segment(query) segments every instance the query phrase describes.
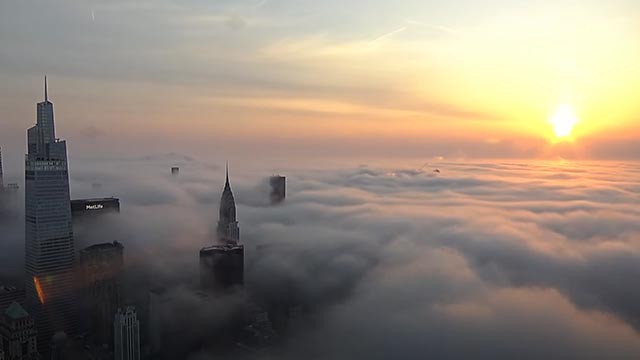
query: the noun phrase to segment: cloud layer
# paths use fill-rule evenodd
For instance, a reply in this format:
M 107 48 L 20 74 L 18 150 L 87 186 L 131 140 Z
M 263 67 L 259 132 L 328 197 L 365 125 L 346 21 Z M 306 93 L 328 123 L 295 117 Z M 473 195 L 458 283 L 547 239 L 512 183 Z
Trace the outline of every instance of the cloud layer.
M 380 163 L 287 169 L 288 197 L 282 205 L 268 206 L 268 188 L 263 180 L 272 171 L 242 168 L 232 172 L 232 186 L 236 196 L 243 243 L 247 246 L 247 289 L 262 298 L 288 298 L 305 305 L 305 318 L 274 352 L 283 358 L 348 359 L 364 356 L 375 359 L 401 358 L 558 359 L 631 359 L 639 357 L 640 293 L 633 284 L 640 275 L 639 172 L 636 164 L 549 162 L 438 162 L 419 167 Z M 176 345 L 172 353 L 197 358 L 207 353 L 207 334 L 224 315 L 209 308 L 194 292 L 197 287 L 197 249 L 211 242 L 223 177 L 220 167 L 173 153 L 129 160 L 124 159 L 74 165 L 71 182 L 74 196 L 119 195 L 123 214 L 109 222 L 94 240 L 124 242 L 129 279 L 130 301 L 139 301 L 152 286 L 168 286 L 177 309 L 190 309 L 184 321 L 199 319 L 205 322 Z M 21 251 L 18 230 L 6 232 L 5 248 Z M 167 164 L 181 162 L 181 175 L 170 177 Z M 215 306 L 220 309 L 230 309 L 236 298 Z M 99 195 L 91 185 L 100 181 Z

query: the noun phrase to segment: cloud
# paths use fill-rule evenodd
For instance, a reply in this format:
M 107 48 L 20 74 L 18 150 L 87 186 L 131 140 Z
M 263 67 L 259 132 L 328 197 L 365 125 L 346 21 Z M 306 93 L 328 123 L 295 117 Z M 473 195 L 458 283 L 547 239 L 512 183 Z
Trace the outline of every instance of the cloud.
M 515 161 L 493 162 L 449 162 L 440 160 L 431 166 L 371 163 L 366 165 L 283 170 L 289 180 L 287 201 L 277 206 L 267 206 L 268 190 L 263 179 L 273 171 L 238 169 L 232 173 L 232 185 L 237 201 L 242 240 L 246 247 L 246 291 L 251 300 L 266 308 L 283 302 L 302 306 L 303 318 L 273 351 L 281 358 L 346 359 L 365 356 L 376 360 L 393 357 L 449 359 L 456 358 L 507 359 L 516 357 L 526 359 L 631 359 L 640 356 L 638 291 L 632 285 L 640 273 L 637 178 L 635 167 L 623 164 Z M 167 173 L 164 156 L 138 159 L 74 163 L 72 174 L 72 192 L 89 196 L 95 179 L 102 179 L 103 186 L 122 199 L 122 215 L 89 228 L 99 235 L 93 241 L 119 240 L 125 244 L 128 301 L 144 308 L 147 291 L 160 285 L 168 288 L 172 312 L 184 314 L 168 329 L 175 341 L 171 356 L 202 358 L 218 350 L 207 335 L 244 301 L 234 296 L 215 304 L 198 294 L 198 249 L 214 240 L 211 230 L 217 220 L 217 206 L 224 178 L 224 169 L 192 158 L 176 178 Z M 20 221 L 9 233 L 14 244 L 20 244 Z M 188 334 L 177 330 L 191 322 Z M 433 165 L 441 169 L 440 175 L 430 171 Z

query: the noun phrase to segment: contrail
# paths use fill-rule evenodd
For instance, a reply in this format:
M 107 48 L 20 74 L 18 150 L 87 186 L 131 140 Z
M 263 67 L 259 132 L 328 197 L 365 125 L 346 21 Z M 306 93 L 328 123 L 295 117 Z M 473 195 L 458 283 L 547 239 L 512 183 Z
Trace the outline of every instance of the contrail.
M 382 34 L 384 35 L 379 36 L 373 40 L 371 41 L 374 42 L 378 41 L 392 36 L 396 34 L 404 31 L 407 30 L 407 26 L 404 26 L 400 28 L 395 30 L 388 33 Z

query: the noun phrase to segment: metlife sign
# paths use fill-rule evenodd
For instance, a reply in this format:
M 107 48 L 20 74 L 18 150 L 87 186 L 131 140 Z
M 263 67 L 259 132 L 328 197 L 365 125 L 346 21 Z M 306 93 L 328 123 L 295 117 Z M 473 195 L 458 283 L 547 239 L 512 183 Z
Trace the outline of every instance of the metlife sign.
M 98 199 L 79 199 L 71 201 L 71 206 L 72 214 L 74 218 L 86 216 L 92 217 L 110 213 L 120 213 L 120 206 L 119 199 L 115 198 L 100 198 Z

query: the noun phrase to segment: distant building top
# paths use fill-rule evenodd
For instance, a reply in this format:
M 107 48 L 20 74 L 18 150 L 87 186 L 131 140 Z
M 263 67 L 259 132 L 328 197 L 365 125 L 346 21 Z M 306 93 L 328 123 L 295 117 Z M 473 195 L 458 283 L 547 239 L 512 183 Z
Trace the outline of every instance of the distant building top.
M 19 303 L 14 301 L 5 311 L 5 315 L 14 320 L 17 320 L 23 318 L 30 316 L 29 315 L 26 311 Z
M 226 244 L 220 245 L 216 245 L 205 247 L 200 250 L 201 252 L 218 251 L 228 251 L 242 249 L 244 248 L 244 245 L 237 244 L 233 243 L 228 243 Z
M 124 247 L 119 241 L 115 241 L 111 243 L 106 243 L 96 244 L 88 247 L 82 250 L 84 252 L 88 252 L 98 250 L 120 249 L 121 249 L 125 248 Z

